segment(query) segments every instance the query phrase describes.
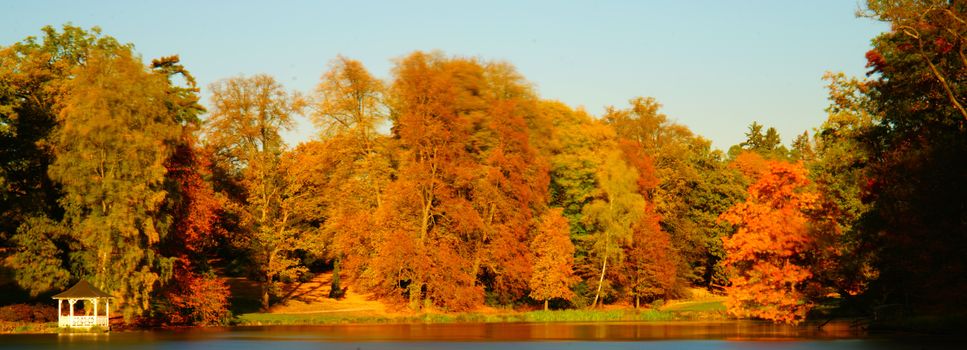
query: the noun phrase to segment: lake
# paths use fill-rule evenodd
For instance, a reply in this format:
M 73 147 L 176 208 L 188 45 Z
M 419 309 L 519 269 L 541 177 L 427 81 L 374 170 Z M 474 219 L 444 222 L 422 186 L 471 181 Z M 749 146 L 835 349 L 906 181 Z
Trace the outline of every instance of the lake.
M 790 326 L 748 321 L 727 321 L 722 322 L 628 323 L 501 323 L 479 324 L 372 324 L 350 325 L 245 327 L 113 332 L 105 334 L 0 335 L 0 348 L 23 349 L 53 349 L 58 348 L 81 349 L 229 349 L 234 350 L 257 349 L 340 349 L 359 350 L 374 349 L 526 349 L 530 350 L 577 349 L 941 349 L 956 347 L 959 343 L 944 337 L 868 335 L 846 323 L 833 323 L 820 330 L 813 326 Z

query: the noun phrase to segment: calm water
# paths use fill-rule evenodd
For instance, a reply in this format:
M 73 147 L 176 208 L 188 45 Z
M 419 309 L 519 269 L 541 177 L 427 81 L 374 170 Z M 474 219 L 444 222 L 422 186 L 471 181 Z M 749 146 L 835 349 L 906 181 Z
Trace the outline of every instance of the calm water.
M 95 335 L 0 335 L 0 347 L 14 349 L 215 349 L 237 350 L 254 349 L 359 349 L 526 349 L 530 350 L 575 349 L 940 349 L 957 348 L 959 343 L 949 338 L 904 336 L 870 336 L 850 328 L 848 324 L 830 324 L 822 331 L 806 326 L 794 327 L 755 322 L 718 322 L 714 323 L 668 323 L 524 324 L 343 325 L 300 327 L 253 327 L 124 332 Z

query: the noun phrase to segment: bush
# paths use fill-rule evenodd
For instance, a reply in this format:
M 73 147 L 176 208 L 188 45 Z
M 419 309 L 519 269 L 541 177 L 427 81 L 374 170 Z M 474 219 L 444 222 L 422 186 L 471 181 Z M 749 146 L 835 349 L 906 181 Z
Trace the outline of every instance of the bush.
M 230 293 L 228 286 L 212 274 L 198 274 L 191 272 L 183 272 L 175 277 L 171 284 L 159 292 L 158 302 L 153 306 L 152 316 L 142 320 L 143 324 L 152 326 L 169 325 L 175 326 L 192 325 L 206 326 L 226 324 L 232 316 L 228 309 Z
M 0 307 L 0 320 L 4 321 L 19 322 L 57 322 L 57 308 L 51 305 L 39 304 L 30 305 L 28 304 L 14 304 Z

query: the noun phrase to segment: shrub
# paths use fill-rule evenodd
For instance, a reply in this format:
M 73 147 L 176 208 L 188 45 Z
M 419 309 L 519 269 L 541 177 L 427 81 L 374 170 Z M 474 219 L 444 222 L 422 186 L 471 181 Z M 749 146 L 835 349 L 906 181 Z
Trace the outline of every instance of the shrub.
M 4 321 L 19 322 L 57 322 L 57 308 L 51 305 L 39 304 L 30 305 L 28 304 L 14 304 L 0 307 L 0 320 Z

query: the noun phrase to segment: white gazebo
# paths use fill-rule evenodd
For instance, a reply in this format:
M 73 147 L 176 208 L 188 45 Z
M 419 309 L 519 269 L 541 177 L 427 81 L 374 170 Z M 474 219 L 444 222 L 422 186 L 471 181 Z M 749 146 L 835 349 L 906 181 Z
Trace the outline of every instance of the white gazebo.
M 89 329 L 96 326 L 109 330 L 110 301 L 113 297 L 109 294 L 102 291 L 91 285 L 86 280 L 82 280 L 66 291 L 51 297 L 58 301 L 58 321 L 59 327 L 72 328 Z M 82 301 L 87 300 L 91 302 L 93 306 L 93 310 L 85 310 L 85 315 L 74 315 L 74 304 L 78 301 Z M 62 305 L 65 300 L 69 303 L 69 313 L 64 316 Z M 104 304 L 103 315 L 98 315 L 98 306 L 102 301 Z

